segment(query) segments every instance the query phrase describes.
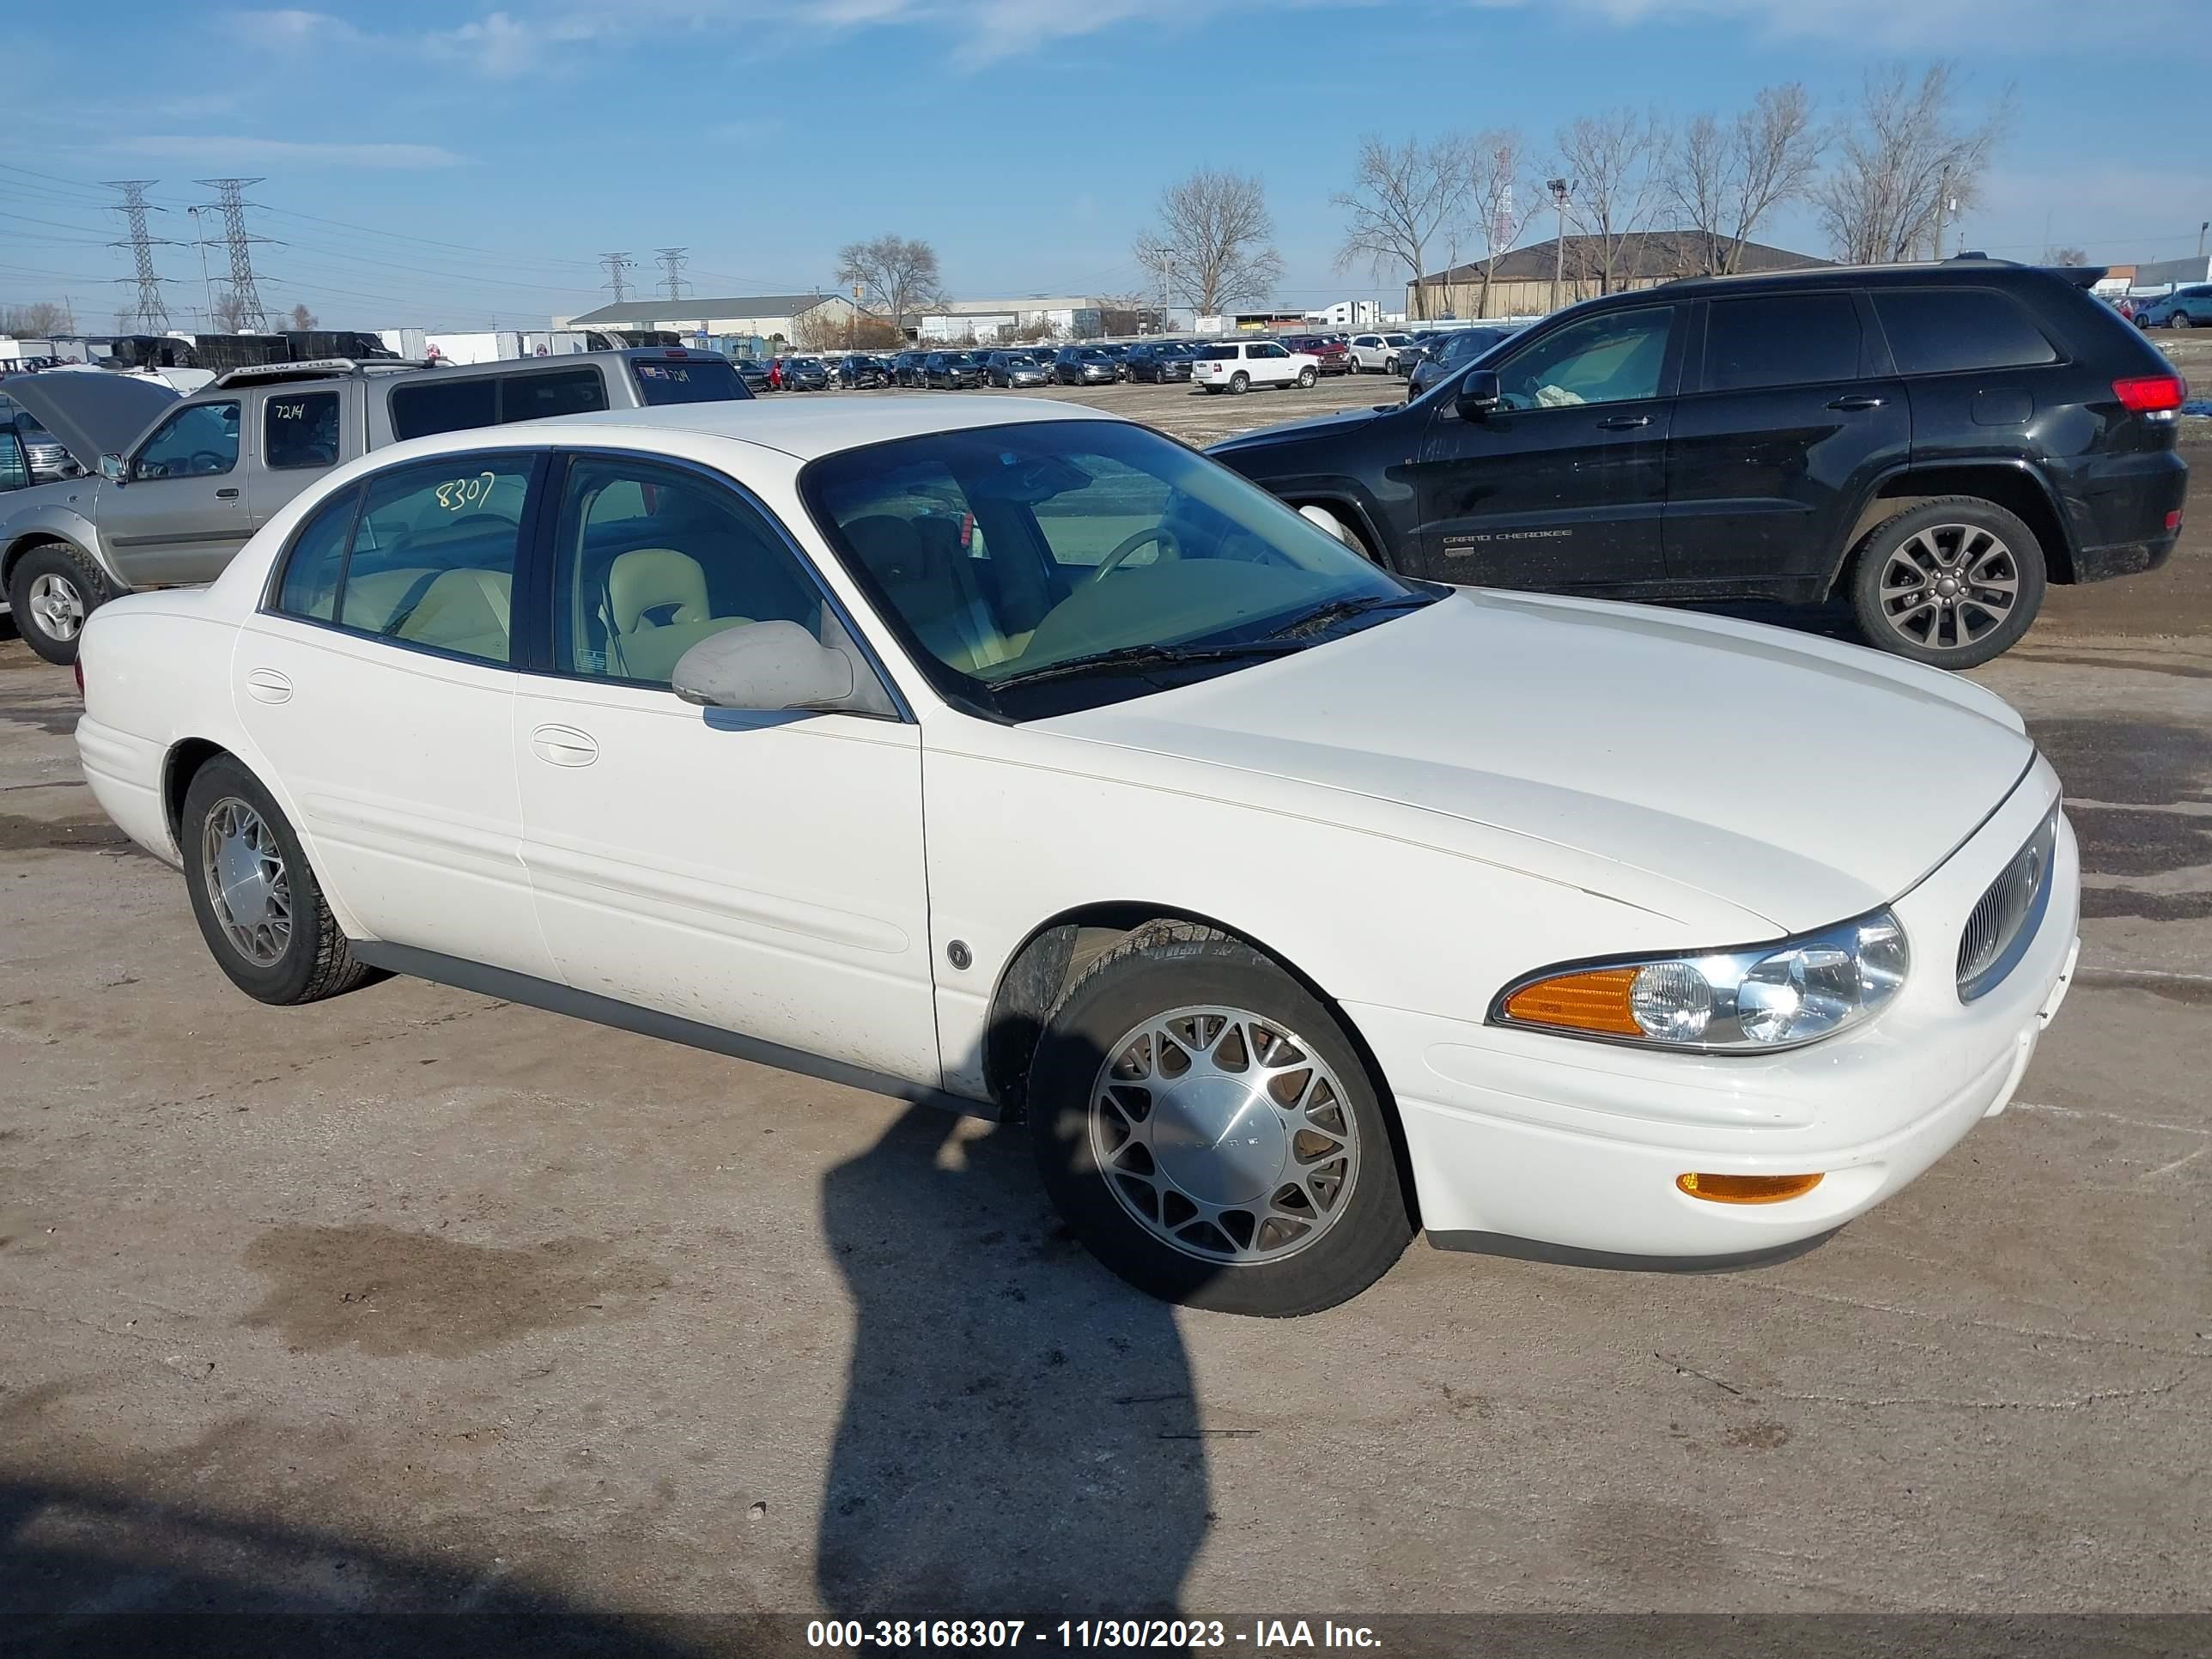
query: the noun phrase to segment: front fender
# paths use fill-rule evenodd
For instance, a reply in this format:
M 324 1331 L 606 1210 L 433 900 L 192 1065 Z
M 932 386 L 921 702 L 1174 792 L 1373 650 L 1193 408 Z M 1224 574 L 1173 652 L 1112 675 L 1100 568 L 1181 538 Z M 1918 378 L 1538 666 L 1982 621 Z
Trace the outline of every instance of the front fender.
M 80 478 L 54 482 L 12 494 L 0 509 L 0 587 L 11 577 L 15 562 L 28 547 L 45 542 L 59 541 L 70 544 L 97 563 L 117 594 L 131 589 L 101 546 L 94 521 L 100 480 Z

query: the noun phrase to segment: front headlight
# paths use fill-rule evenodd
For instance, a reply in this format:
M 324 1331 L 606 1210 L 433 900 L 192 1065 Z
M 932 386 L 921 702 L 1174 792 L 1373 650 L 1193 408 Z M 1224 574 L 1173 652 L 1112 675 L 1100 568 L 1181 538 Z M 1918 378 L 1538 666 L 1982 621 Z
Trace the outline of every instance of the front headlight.
M 1711 1053 L 1769 1052 L 1802 1045 L 1859 1024 L 1887 1005 L 1904 981 L 1911 960 L 1904 932 L 1893 915 L 1884 910 L 1794 939 L 1742 948 L 1561 964 L 1517 980 L 1498 995 L 1489 1013 L 1493 1023 L 1651 1047 Z

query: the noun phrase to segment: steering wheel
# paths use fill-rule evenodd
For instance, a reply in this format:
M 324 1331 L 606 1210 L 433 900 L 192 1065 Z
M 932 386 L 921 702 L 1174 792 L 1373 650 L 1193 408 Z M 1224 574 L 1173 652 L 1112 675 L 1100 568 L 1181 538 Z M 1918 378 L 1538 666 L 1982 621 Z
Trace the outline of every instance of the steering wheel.
M 1149 542 L 1156 542 L 1158 546 L 1158 556 L 1164 559 L 1178 559 L 1182 556 L 1180 544 L 1173 532 L 1165 525 L 1156 525 L 1139 529 L 1123 539 L 1099 562 L 1088 580 L 1094 583 L 1101 580 L 1123 562 L 1135 550 Z
M 232 464 L 231 459 L 216 452 L 194 452 L 188 459 L 187 465 L 194 475 L 210 476 L 228 471 Z

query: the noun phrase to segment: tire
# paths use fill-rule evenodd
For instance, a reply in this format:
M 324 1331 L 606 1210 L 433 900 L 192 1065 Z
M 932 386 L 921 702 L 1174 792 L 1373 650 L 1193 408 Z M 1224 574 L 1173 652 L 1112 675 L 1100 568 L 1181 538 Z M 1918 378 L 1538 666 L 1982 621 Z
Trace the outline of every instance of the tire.
M 1234 1313 L 1282 1318 L 1319 1311 L 1357 1295 L 1387 1273 L 1413 1236 L 1389 1115 L 1354 1046 L 1328 1008 L 1281 968 L 1238 940 L 1194 923 L 1150 923 L 1098 957 L 1066 990 L 1048 1018 L 1027 1091 L 1032 1145 L 1042 1182 L 1073 1232 L 1103 1265 L 1136 1287 L 1169 1302 Z M 1156 1161 L 1150 1135 L 1163 1123 L 1181 1132 Z M 1260 1074 L 1263 1045 L 1276 1059 L 1266 1086 L 1238 1080 Z M 1172 1081 L 1195 1075 L 1212 1087 L 1176 1096 Z M 1181 1072 L 1167 1070 L 1170 1052 L 1183 1055 Z M 1215 1199 L 1193 1199 L 1183 1179 Z
M 69 543 L 50 542 L 33 546 L 22 554 L 9 575 L 8 596 L 15 625 L 24 641 L 46 662 L 66 666 L 76 660 L 83 624 L 92 611 L 114 595 L 110 582 L 94 562 Z
M 1296 383 L 1300 389 L 1310 389 L 1317 384 L 1318 374 L 1315 368 L 1309 367 L 1300 370 Z
M 1362 372 L 1360 363 L 1356 355 L 1348 355 L 1346 365 L 1345 372 L 1349 375 L 1356 375 Z
M 2193 326 L 2192 319 L 2182 310 L 2178 307 L 2168 316 L 2166 325 L 2170 330 L 2186 330 Z
M 1375 557 L 1359 531 L 1335 507 L 1322 503 L 1309 503 L 1299 506 L 1297 511 L 1362 556 L 1373 562 Z M 1322 524 L 1318 521 L 1324 518 L 1328 522 Z
M 1251 383 L 1249 374 L 1239 370 L 1231 376 L 1227 386 L 1232 395 L 1242 395 L 1248 391 Z
M 1207 384 L 1201 388 L 1208 395 L 1218 395 L 1223 389 L 1219 385 Z
M 222 754 L 204 763 L 187 786 L 179 840 L 192 910 L 210 953 L 232 983 L 257 1000 L 280 1006 L 303 1004 L 342 994 L 382 975 L 356 960 L 326 902 L 292 827 L 265 788 L 235 759 Z M 257 878 L 269 884 L 240 898 L 240 888 Z M 258 848 L 260 868 L 249 877 L 243 868 Z M 257 949 L 250 952 L 240 936 L 252 938 Z
M 2047 581 L 2045 556 L 2028 525 L 2006 509 L 1978 497 L 1958 496 L 1926 502 L 1879 524 L 1863 538 L 1852 559 L 1850 597 L 1867 643 L 1910 659 L 1953 670 L 1990 662 L 2024 636 L 2042 604 Z M 1940 592 L 1947 577 L 1959 586 L 1953 595 Z M 1989 601 L 2006 593 L 2009 600 L 2001 610 Z

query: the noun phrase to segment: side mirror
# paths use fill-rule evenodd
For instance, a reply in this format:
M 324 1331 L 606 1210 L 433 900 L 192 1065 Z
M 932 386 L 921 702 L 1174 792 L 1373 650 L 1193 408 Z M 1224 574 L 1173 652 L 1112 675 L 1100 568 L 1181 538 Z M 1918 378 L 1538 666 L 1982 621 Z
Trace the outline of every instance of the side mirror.
M 126 465 L 123 456 L 112 453 L 102 453 L 99 459 L 99 470 L 101 478 L 118 483 L 125 480 Z
M 1500 404 L 1502 394 L 1498 374 L 1493 369 L 1474 369 L 1467 373 L 1461 380 L 1455 399 L 1457 410 L 1462 417 L 1473 421 L 1486 420 Z
M 676 663 L 671 686 L 683 701 L 703 706 L 758 711 L 833 708 L 853 701 L 857 680 L 853 659 L 843 649 L 822 644 L 801 625 L 786 620 L 734 625 L 692 645 Z

